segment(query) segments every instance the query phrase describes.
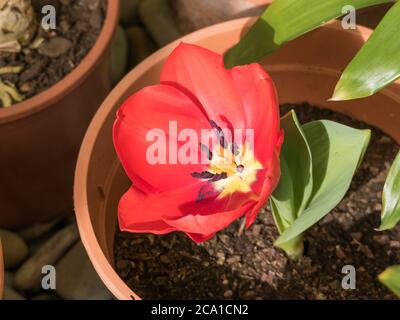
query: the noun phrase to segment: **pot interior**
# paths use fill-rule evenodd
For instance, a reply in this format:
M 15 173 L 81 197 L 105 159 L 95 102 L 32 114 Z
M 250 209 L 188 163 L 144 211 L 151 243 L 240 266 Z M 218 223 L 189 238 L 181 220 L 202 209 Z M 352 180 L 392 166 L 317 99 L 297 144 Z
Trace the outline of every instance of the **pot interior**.
M 369 29 L 361 28 L 355 31 L 344 31 L 336 21 L 324 26 L 288 44 L 262 62 L 266 70 L 270 73 L 276 84 L 281 103 L 298 103 L 305 102 L 340 112 L 379 128 L 400 143 L 400 130 L 398 124 L 400 120 L 400 84 L 396 83 L 370 98 L 345 102 L 328 102 L 341 72 L 363 44 L 370 33 Z M 174 43 L 149 58 L 126 77 L 109 97 L 97 116 L 90 130 L 98 130 L 89 162 L 86 185 L 87 204 L 91 223 L 104 256 L 100 257 L 90 252 L 91 248 L 85 244 L 90 256 L 95 265 L 100 264 L 97 260 L 106 258 L 109 264 L 113 265 L 113 249 L 115 232 L 117 225 L 117 207 L 120 197 L 128 189 L 130 182 L 124 172 L 114 151 L 111 132 L 116 111 L 126 97 L 145 86 L 157 84 L 163 61 L 178 43 Z M 253 20 L 241 19 L 208 28 L 184 38 L 183 41 L 197 44 L 222 53 L 237 41 Z M 111 275 L 103 269 L 97 268 L 103 280 L 116 297 L 128 300 L 133 294 L 115 273 Z M 81 218 L 78 211 L 78 223 Z

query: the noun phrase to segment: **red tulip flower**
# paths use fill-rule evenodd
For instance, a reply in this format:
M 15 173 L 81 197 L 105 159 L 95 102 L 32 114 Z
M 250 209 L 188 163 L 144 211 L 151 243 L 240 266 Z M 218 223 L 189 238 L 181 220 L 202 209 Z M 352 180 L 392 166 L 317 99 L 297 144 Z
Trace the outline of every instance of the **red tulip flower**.
M 184 232 L 196 242 L 206 241 L 240 217 L 246 215 L 246 227 L 250 226 L 278 183 L 280 176 L 279 154 L 283 140 L 283 133 L 280 129 L 279 108 L 274 84 L 269 75 L 257 64 L 236 67 L 231 70 L 225 69 L 222 56 L 203 48 L 187 44 L 181 44 L 170 55 L 163 68 L 159 85 L 147 87 L 132 95 L 118 111 L 113 132 L 114 143 L 117 153 L 128 176 L 133 184 L 120 200 L 118 211 L 121 230 L 138 233 L 164 234 L 176 231 Z M 211 132 L 206 137 L 208 144 L 203 141 L 204 132 Z M 148 157 L 150 153 L 154 156 L 158 162 Z

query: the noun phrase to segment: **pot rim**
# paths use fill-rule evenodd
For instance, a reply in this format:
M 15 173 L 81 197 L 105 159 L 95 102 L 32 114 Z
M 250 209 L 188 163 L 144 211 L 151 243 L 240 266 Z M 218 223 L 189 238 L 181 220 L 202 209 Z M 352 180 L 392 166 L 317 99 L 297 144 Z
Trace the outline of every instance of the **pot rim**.
M 81 84 L 89 73 L 93 70 L 111 42 L 114 31 L 118 23 L 119 13 L 119 1 L 107 0 L 107 10 L 102 29 L 94 45 L 77 67 L 74 69 L 62 79 L 42 92 L 26 100 L 16 104 L 8 108 L 0 108 L 0 124 L 8 123 L 22 118 L 30 116 L 50 106 L 55 102 L 61 99 Z
M 98 110 L 87 131 L 80 150 L 75 173 L 74 190 L 74 200 L 76 217 L 81 239 L 91 260 L 94 267 L 103 281 L 116 298 L 123 300 L 129 297 L 139 300 L 142 299 L 132 291 L 119 276 L 107 259 L 98 242 L 91 221 L 88 205 L 87 192 L 86 188 L 91 156 L 100 131 L 106 118 L 110 115 L 110 111 L 117 102 L 123 92 L 127 90 L 133 82 L 137 80 L 151 65 L 157 64 L 165 59 L 170 51 L 174 48 L 181 42 L 195 42 L 204 38 L 205 34 L 209 36 L 237 28 L 238 25 L 245 26 L 253 23 L 256 19 L 254 16 L 232 20 L 201 29 L 183 37 L 173 42 L 151 55 L 126 75 L 112 91 Z M 358 25 L 356 30 L 344 30 L 341 26 L 340 22 L 333 20 L 319 28 L 326 28 L 335 29 L 345 32 L 353 32 L 367 40 L 372 33 L 371 29 Z

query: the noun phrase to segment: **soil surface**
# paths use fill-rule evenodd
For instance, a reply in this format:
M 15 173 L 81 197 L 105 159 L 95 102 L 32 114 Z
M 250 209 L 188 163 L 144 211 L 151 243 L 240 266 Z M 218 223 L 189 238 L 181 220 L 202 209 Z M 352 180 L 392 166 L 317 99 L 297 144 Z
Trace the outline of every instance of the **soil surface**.
M 17 73 L 0 74 L 0 79 L 9 86 L 13 86 L 25 100 L 47 89 L 59 81 L 72 71 L 82 60 L 94 45 L 103 25 L 106 11 L 106 0 L 32 0 L 39 23 L 43 16 L 41 12 L 42 6 L 49 4 L 54 5 L 56 9 L 56 29 L 46 31 L 40 27 L 30 45 L 24 47 L 20 53 L 0 53 L 0 68 L 13 66 L 21 68 Z M 4 107 L 1 100 L 0 107 Z M 13 100 L 14 104 L 19 101 Z
M 117 232 L 115 242 L 115 258 L 117 272 L 135 292 L 145 299 L 349 299 L 395 299 L 394 295 L 377 280 L 377 276 L 388 266 L 400 263 L 400 227 L 388 232 L 378 232 L 374 230 L 380 225 L 381 195 L 387 172 L 400 146 L 378 129 L 372 128 L 373 134 L 371 143 L 361 166 L 345 199 L 329 214 L 306 233 L 306 245 L 305 256 L 298 261 L 290 261 L 281 250 L 274 247 L 273 243 L 278 235 L 272 216 L 267 205 L 260 214 L 256 223 L 248 230 L 241 231 L 241 221 L 236 222 L 209 241 L 200 245 L 194 243 L 183 234 L 175 233 L 164 236 L 157 236 L 146 234 L 130 234 Z M 329 119 L 358 128 L 371 128 L 365 124 L 343 115 L 302 104 L 294 106 L 282 105 L 282 114 L 291 109 L 295 109 L 302 123 L 318 119 Z M 342 268 L 346 265 L 352 265 L 357 269 L 356 290 L 344 290 L 341 285 L 343 277 Z

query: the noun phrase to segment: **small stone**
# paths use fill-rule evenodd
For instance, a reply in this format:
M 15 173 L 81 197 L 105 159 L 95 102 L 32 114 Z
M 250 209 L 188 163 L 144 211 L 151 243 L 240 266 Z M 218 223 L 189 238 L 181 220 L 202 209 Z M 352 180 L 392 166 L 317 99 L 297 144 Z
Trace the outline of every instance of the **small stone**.
M 130 69 L 134 67 L 150 55 L 156 50 L 156 46 L 153 41 L 148 35 L 146 31 L 140 27 L 136 26 L 133 26 L 126 29 L 126 34 L 128 41 L 129 48 L 129 52 L 128 63 Z
M 257 237 L 261 234 L 262 226 L 257 224 L 258 225 L 254 225 L 252 231 L 254 236 Z
M 138 6 L 140 1 L 138 0 L 120 0 L 120 21 L 123 25 L 130 26 L 137 23 L 138 21 Z
M 67 300 L 108 300 L 112 298 L 110 293 L 100 279 L 93 267 L 89 259 L 81 242 L 79 242 L 56 264 L 57 276 L 57 286 L 56 291 L 58 295 Z
M 20 236 L 15 233 L 6 230 L 0 229 L 0 236 L 2 243 L 3 247 L 4 265 L 5 269 L 13 269 L 19 266 L 26 258 L 28 254 L 28 248 L 24 240 Z
M 361 232 L 353 232 L 352 234 L 351 232 L 351 237 L 355 240 L 359 242 L 362 240 L 362 236 L 363 236 Z
M 6 286 L 4 287 L 3 300 L 7 301 L 16 300 L 25 300 L 25 298 L 15 290 L 13 288 Z
M 360 248 L 360 249 L 369 259 L 373 259 L 374 257 L 373 253 L 372 252 L 369 247 L 365 245 L 361 245 Z
M 72 44 L 70 40 L 60 37 L 54 37 L 49 40 L 49 41 L 44 43 L 39 47 L 38 52 L 43 55 L 52 58 L 56 58 L 60 56 L 65 53 L 71 48 Z
M 4 284 L 7 286 L 11 287 L 13 286 L 14 278 L 14 274 L 10 272 L 6 271 L 4 274 Z
M 217 258 L 217 264 L 219 265 L 223 265 L 226 259 L 226 257 L 224 253 L 223 252 L 219 252 L 216 254 Z
M 36 224 L 25 228 L 20 230 L 18 233 L 24 240 L 29 241 L 35 240 L 41 237 L 53 229 L 60 221 L 60 219 L 56 219 L 56 220 L 46 223 Z
M 381 234 L 383 235 L 377 235 L 373 236 L 373 240 L 379 244 L 381 245 L 385 245 L 388 244 L 389 240 L 389 237 L 387 235 Z
M 33 300 L 40 301 L 38 300 L 46 301 L 55 300 L 59 300 L 61 299 L 57 296 L 53 294 L 49 293 L 41 293 L 39 294 L 34 296 L 29 300 Z
M 399 249 L 400 247 L 400 241 L 395 240 L 391 240 L 389 243 L 390 247 L 392 248 Z
M 237 255 L 233 256 L 227 259 L 226 262 L 229 264 L 236 264 L 240 262 L 241 261 L 241 257 Z
M 25 292 L 31 291 L 39 288 L 42 276 L 42 268 L 46 265 L 54 265 L 57 261 L 79 238 L 79 234 L 76 225 L 69 225 L 50 238 L 46 243 L 41 246 L 39 250 L 20 267 L 16 273 L 14 284 L 15 288 Z
M 163 256 L 160 256 L 160 261 L 165 264 L 170 264 L 171 260 L 165 255 L 161 255 Z
M 343 260 L 347 258 L 347 256 L 343 250 L 338 244 L 336 247 L 336 254 L 338 258 Z
M 144 0 L 140 2 L 139 9 L 140 18 L 158 45 L 162 47 L 171 42 L 181 37 L 181 35 L 176 26 L 171 10 L 169 6 L 168 1 L 162 0 Z
M 228 299 L 232 298 L 233 294 L 234 293 L 230 290 L 228 290 L 224 292 L 224 298 Z
M 316 300 L 327 300 L 327 298 L 325 294 L 321 293 L 317 293 L 315 297 Z
M 126 73 L 128 57 L 128 45 L 126 35 L 124 29 L 120 26 L 118 26 L 114 35 L 111 46 L 111 79 L 113 84 L 117 84 L 123 77 Z

